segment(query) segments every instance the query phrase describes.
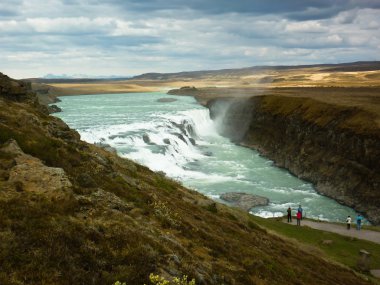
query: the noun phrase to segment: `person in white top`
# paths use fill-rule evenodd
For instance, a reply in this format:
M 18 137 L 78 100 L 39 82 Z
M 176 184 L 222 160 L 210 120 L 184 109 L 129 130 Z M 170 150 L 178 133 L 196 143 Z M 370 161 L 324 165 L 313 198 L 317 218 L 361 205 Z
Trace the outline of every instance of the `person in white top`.
M 351 218 L 349 215 L 346 220 L 347 226 L 347 230 L 350 230 L 351 224 L 352 219 Z

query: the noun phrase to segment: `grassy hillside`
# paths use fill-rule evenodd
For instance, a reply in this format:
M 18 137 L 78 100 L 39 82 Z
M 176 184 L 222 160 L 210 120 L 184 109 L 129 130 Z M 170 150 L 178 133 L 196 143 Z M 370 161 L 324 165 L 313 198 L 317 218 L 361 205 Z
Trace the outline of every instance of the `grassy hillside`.
M 24 84 L 0 75 L 0 284 L 8 285 L 33 284 L 112 284 L 117 280 L 131 284 L 149 283 L 149 274 L 153 272 L 169 278 L 186 274 L 201 284 L 370 284 L 351 270 L 325 260 L 261 229 L 254 218 L 243 212 L 220 205 L 193 191 L 186 189 L 180 184 L 137 164 L 79 140 L 79 135 L 60 120 L 48 115 L 46 110 L 37 103 L 35 95 Z

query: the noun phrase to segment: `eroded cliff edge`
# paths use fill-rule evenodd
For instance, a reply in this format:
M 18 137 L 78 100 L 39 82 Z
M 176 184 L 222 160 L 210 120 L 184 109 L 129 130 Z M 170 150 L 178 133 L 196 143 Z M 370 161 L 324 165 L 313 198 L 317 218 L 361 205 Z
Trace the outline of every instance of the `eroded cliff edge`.
M 359 108 L 326 103 L 309 98 L 301 98 L 271 95 L 273 96 L 257 96 L 243 99 L 231 98 L 210 99 L 206 104 L 210 111 L 212 118 L 219 120 L 222 126 L 220 130 L 222 134 L 245 146 L 259 150 L 263 155 L 271 159 L 280 167 L 284 167 L 297 176 L 313 183 L 318 192 L 332 198 L 365 214 L 372 223 L 380 225 L 380 132 L 376 116 Z

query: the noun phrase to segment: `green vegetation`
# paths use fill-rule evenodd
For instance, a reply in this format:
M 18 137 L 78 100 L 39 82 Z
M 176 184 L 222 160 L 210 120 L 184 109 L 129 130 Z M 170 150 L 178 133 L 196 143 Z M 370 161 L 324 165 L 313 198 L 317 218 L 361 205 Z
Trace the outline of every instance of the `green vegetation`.
M 179 228 L 181 225 L 181 219 L 178 213 L 174 211 L 168 207 L 167 203 L 159 201 L 155 201 L 153 204 L 153 208 L 155 216 L 159 218 L 163 227 L 172 228 Z
M 188 277 L 185 275 L 181 278 L 175 277 L 170 281 L 163 277 L 159 275 L 154 275 L 156 274 L 151 273 L 149 277 L 151 284 L 156 285 L 196 285 L 195 280 L 195 279 L 190 280 L 192 281 L 188 281 Z M 113 284 L 115 285 L 127 285 L 127 283 L 122 283 L 119 281 L 118 281 Z
M 188 277 L 185 275 L 181 278 L 176 277 L 171 281 L 169 281 L 163 277 L 162 277 L 158 275 L 151 274 L 150 277 L 150 281 L 155 285 L 195 285 L 195 279 L 193 279 L 190 281 L 188 281 Z
M 338 262 L 348 266 L 354 269 L 357 262 L 360 250 L 364 249 L 371 253 L 371 268 L 375 269 L 380 268 L 380 246 L 377 244 L 372 242 L 344 236 L 333 233 L 317 230 L 307 227 L 297 227 L 283 223 L 281 219 L 260 219 L 256 217 L 252 218 L 260 225 L 282 236 L 293 239 L 300 243 L 301 248 L 307 245 L 312 246 L 316 254 L 323 253 L 324 256 Z M 331 244 L 323 244 L 323 240 L 331 240 Z

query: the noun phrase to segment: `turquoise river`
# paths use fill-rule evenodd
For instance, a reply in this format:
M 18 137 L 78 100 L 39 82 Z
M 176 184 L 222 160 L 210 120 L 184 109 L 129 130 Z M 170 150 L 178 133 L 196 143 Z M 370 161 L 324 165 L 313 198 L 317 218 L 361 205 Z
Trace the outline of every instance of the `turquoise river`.
M 218 201 L 220 194 L 228 192 L 244 192 L 267 197 L 270 201 L 270 205 L 251 209 L 252 214 L 264 217 L 283 216 L 289 206 L 295 209 L 301 204 L 307 217 L 332 221 L 344 221 L 347 215 L 356 216 L 353 210 L 317 193 L 311 184 L 295 177 L 285 170 L 275 167 L 271 161 L 261 156 L 256 151 L 236 145 L 217 133 L 219 126 L 209 118 L 209 110 L 196 103 L 195 98 L 184 96 L 173 96 L 157 92 L 155 93 L 142 93 L 62 96 L 59 105 L 64 111 L 54 114 L 80 133 L 82 139 L 91 143 L 107 144 L 115 148 L 120 156 L 129 158 L 148 167 L 153 170 L 165 172 L 167 176 L 180 181 L 186 186 L 196 190 Z M 160 102 L 163 97 L 177 100 L 172 102 Z

